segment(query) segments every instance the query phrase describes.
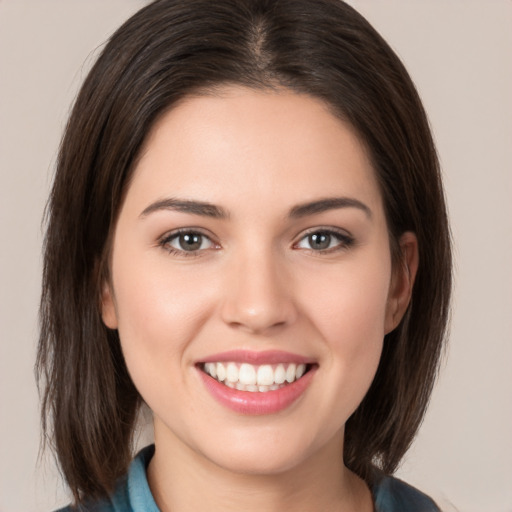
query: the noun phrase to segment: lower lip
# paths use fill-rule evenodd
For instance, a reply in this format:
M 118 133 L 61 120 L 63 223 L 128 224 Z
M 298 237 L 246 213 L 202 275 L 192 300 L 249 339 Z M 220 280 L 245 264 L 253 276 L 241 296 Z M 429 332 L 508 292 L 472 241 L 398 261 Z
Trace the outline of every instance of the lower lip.
M 221 404 L 238 413 L 249 415 L 261 415 L 277 413 L 289 407 L 302 396 L 311 382 L 316 368 L 313 367 L 299 379 L 279 389 L 265 392 L 256 392 L 242 391 L 226 386 L 199 369 L 198 370 L 206 387 L 213 397 Z

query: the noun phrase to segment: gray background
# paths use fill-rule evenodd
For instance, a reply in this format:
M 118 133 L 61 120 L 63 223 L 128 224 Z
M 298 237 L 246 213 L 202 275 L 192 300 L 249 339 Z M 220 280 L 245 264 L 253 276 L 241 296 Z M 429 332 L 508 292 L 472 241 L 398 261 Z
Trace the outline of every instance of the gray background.
M 431 120 L 443 167 L 455 245 L 456 279 L 451 344 L 426 420 L 398 475 L 432 495 L 447 511 L 478 512 L 512 512 L 512 199 L 512 2 L 507 0 L 353 0 L 354 4 L 374 25 L 401 56 L 419 88 Z M 39 437 L 37 392 L 33 378 L 41 265 L 41 218 L 52 175 L 59 139 L 74 95 L 99 47 L 118 25 L 144 3 L 139 0 L 0 0 L 0 333 L 0 512 L 45 511 L 69 500 L 49 456 L 37 463 Z

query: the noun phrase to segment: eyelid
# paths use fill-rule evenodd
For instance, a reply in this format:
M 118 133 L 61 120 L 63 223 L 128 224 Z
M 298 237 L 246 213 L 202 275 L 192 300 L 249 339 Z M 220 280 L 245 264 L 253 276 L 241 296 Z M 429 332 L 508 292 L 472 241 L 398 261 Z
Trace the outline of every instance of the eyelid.
M 220 248 L 220 244 L 216 241 L 214 236 L 202 228 L 194 227 L 182 227 L 167 232 L 157 239 L 158 245 L 160 246 L 168 252 L 172 254 L 181 255 L 187 257 L 199 256 L 202 252 Z M 200 249 L 193 251 L 187 251 L 170 246 L 169 243 L 178 237 L 183 234 L 192 234 L 199 235 L 211 241 L 212 247 L 204 249 Z
M 187 257 L 193 257 L 210 250 L 220 249 L 220 244 L 216 241 L 214 236 L 203 228 L 193 227 L 182 227 L 167 232 L 157 239 L 158 245 L 170 253 Z M 296 241 L 292 245 L 292 249 L 300 249 L 319 254 L 341 251 L 346 249 L 354 244 L 355 240 L 353 236 L 345 230 L 340 228 L 329 226 L 316 226 L 303 231 L 296 237 Z M 207 248 L 188 251 L 170 246 L 170 242 L 183 234 L 196 234 L 209 240 L 212 246 Z M 338 239 L 339 243 L 334 247 L 330 247 L 325 249 L 302 248 L 298 246 L 305 238 L 316 233 L 321 233 L 330 235 Z
M 330 226 L 315 226 L 300 233 L 293 244 L 293 249 L 300 249 L 312 252 L 318 254 L 334 252 L 344 250 L 351 246 L 355 243 L 355 238 L 347 231 L 343 229 Z M 297 246 L 307 237 L 316 233 L 321 233 L 328 234 L 337 238 L 340 242 L 337 246 L 321 250 L 302 248 Z

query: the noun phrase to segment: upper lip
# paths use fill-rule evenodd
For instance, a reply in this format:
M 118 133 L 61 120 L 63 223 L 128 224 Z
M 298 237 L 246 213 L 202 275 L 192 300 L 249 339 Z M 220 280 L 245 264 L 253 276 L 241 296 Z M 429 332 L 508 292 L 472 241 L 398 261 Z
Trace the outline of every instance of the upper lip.
M 310 358 L 289 352 L 277 350 L 256 351 L 242 350 L 232 350 L 210 355 L 200 360 L 200 363 L 217 362 L 234 362 L 247 363 L 255 365 L 287 363 L 306 364 L 314 363 L 315 361 Z

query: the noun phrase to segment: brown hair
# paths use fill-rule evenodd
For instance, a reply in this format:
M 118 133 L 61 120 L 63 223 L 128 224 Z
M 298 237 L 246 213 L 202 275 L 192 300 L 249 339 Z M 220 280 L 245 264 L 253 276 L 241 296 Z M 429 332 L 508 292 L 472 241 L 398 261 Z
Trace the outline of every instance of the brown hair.
M 48 202 L 37 372 L 42 389 L 43 429 L 53 443 L 64 475 L 77 501 L 110 493 L 117 478 L 125 473 L 132 455 L 132 436 L 141 400 L 125 366 L 117 332 L 109 330 L 102 323 L 99 307 L 100 285 L 104 277 L 110 236 L 139 151 L 157 118 L 186 95 L 230 82 L 254 88 L 284 87 L 322 99 L 342 118 L 355 128 L 366 145 L 382 191 L 392 247 L 396 251 L 398 237 L 407 230 L 416 233 L 419 245 L 419 266 L 411 303 L 401 325 L 386 336 L 380 366 L 368 394 L 346 425 L 344 464 L 369 482 L 376 466 L 389 473 L 393 472 L 412 441 L 424 415 L 435 377 L 446 330 L 451 283 L 450 239 L 438 162 L 427 119 L 414 85 L 397 56 L 364 18 L 340 0 L 157 0 L 138 12 L 112 36 L 84 83 L 72 111 L 61 146 L 53 188 Z

